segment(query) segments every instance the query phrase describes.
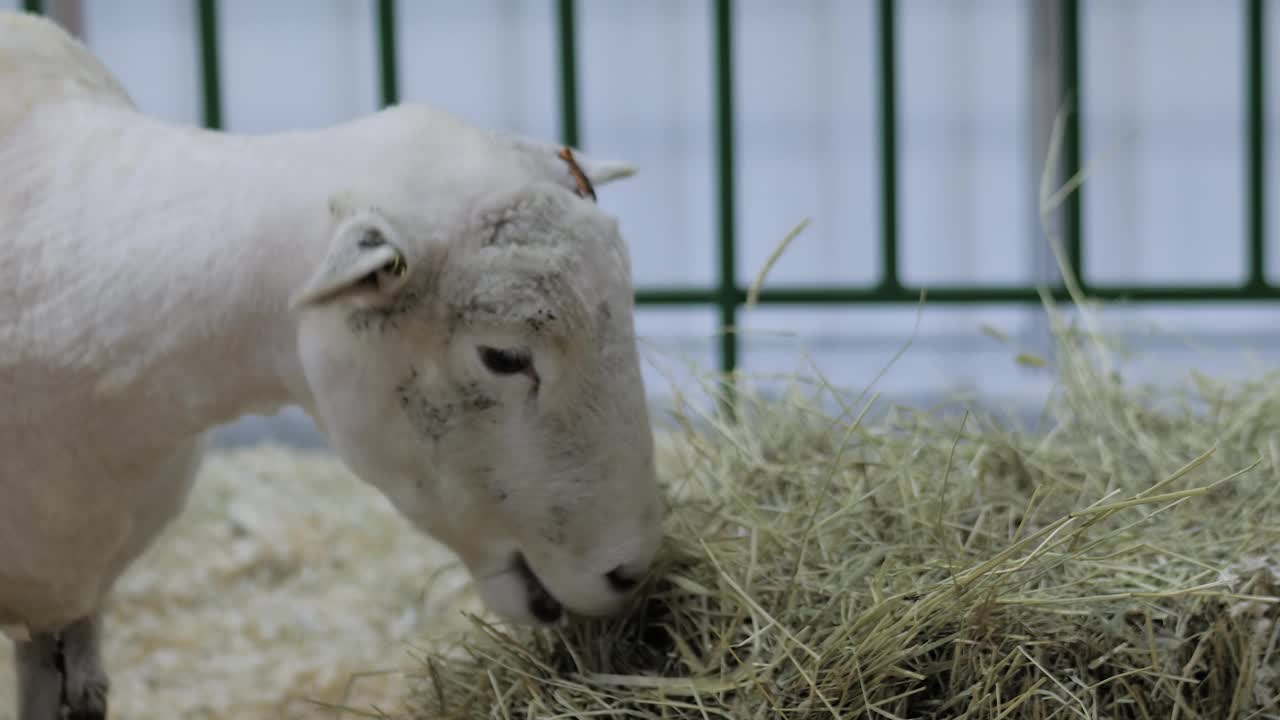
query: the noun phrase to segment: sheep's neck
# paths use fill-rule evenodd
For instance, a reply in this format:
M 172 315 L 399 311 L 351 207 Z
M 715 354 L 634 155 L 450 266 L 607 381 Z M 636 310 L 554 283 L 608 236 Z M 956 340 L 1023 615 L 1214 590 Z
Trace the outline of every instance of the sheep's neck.
M 324 155 L 339 144 L 324 141 L 327 131 L 252 137 L 223 135 L 131 117 L 115 130 L 109 155 L 103 153 L 79 186 L 94 200 L 93 222 L 99 235 L 89 249 L 128 291 L 112 309 L 117 328 L 110 344 L 114 356 L 109 372 L 98 383 L 100 393 L 128 398 L 143 394 L 171 399 L 174 429 L 188 434 L 247 414 L 271 412 L 289 404 L 310 402 L 296 348 L 296 325 L 287 309 L 288 298 L 319 263 L 327 247 L 328 201 L 340 184 L 340 165 Z

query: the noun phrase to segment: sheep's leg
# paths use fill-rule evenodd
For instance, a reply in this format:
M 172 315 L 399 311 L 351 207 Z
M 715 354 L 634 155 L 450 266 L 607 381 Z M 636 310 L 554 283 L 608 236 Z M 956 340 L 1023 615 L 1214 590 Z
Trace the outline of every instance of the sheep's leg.
M 15 662 L 18 681 L 18 720 L 59 720 L 62 701 L 63 679 L 59 664 L 58 636 L 51 633 L 32 635 L 29 639 L 17 643 L 15 650 Z
M 18 644 L 16 650 L 16 664 L 19 683 L 19 720 L 106 720 L 109 683 L 101 659 L 101 616 L 95 614 L 70 624 L 59 633 L 42 633 Z
M 104 668 L 101 655 L 101 640 L 102 622 L 100 614 L 95 613 L 71 624 L 60 633 L 63 676 L 62 701 L 68 711 L 66 720 L 105 720 L 107 713 L 107 704 L 109 681 Z

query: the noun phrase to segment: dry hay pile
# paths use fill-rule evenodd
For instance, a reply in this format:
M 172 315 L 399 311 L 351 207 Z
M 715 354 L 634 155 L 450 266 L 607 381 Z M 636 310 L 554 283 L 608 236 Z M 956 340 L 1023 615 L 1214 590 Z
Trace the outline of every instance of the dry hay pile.
M 863 416 L 868 405 L 840 396 L 846 412 L 833 416 L 817 406 L 830 389 L 797 391 L 774 403 L 745 392 L 738 425 L 712 421 L 710 431 L 689 425 L 663 457 L 672 508 L 666 554 L 644 597 L 621 620 L 580 622 L 553 632 L 510 629 L 475 618 L 470 632 L 420 653 L 422 669 L 405 717 L 417 720 L 456 718 L 1206 718 L 1280 718 L 1280 376 L 1249 383 L 1219 383 L 1198 376 L 1186 389 L 1129 387 L 1097 365 L 1096 346 L 1062 329 L 1055 368 L 1062 381 L 1047 410 L 1047 431 L 1022 429 L 989 413 L 939 414 L 897 407 L 873 420 Z

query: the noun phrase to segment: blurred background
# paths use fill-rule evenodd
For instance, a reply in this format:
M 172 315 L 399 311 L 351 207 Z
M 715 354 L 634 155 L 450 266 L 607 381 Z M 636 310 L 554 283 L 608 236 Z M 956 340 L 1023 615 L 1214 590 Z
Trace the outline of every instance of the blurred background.
M 1039 218 L 1039 184 L 1055 116 L 1070 96 L 1067 163 L 1089 167 L 1080 198 L 1053 218 L 1092 289 L 1141 301 L 1110 310 L 1149 359 L 1140 379 L 1176 378 L 1193 367 L 1219 376 L 1258 371 L 1280 354 L 1280 292 L 1280 224 L 1273 209 L 1280 197 L 1280 0 L 569 0 L 44 0 L 0 0 L 0 7 L 37 6 L 80 36 L 117 75 L 144 110 L 168 119 L 252 134 L 342 122 L 397 99 L 439 105 L 483 126 L 507 128 L 638 164 L 640 175 L 600 191 L 600 203 L 618 217 L 630 244 L 641 301 L 638 316 L 649 388 L 659 409 L 692 381 L 687 365 L 784 374 L 814 364 L 833 384 L 866 387 L 920 325 L 915 341 L 876 387 L 892 399 L 923 404 L 960 389 L 1033 407 L 1051 385 L 1052 372 L 1015 363 L 1017 352 L 1048 352 L 1046 320 L 1031 287 L 1060 281 Z M 292 411 L 276 418 L 247 418 L 218 432 L 220 442 L 234 444 L 272 437 L 308 444 L 317 440 L 308 420 Z M 778 301 L 743 310 L 740 297 L 782 238 L 805 217 L 812 221 L 771 270 L 765 287 Z M 842 304 L 820 304 L 816 288 L 843 288 Z M 728 342 L 717 331 L 727 321 L 738 329 Z M 922 287 L 931 292 L 922 313 L 916 302 Z M 984 325 L 1009 336 L 1000 343 Z

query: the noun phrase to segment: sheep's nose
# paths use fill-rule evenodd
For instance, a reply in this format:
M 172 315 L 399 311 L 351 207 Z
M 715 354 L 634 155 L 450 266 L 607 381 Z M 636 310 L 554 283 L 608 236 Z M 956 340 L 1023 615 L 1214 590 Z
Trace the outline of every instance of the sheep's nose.
M 626 593 L 634 588 L 639 584 L 640 578 L 640 574 L 634 574 L 622 566 L 618 566 L 604 575 L 610 587 L 615 591 L 619 593 Z

